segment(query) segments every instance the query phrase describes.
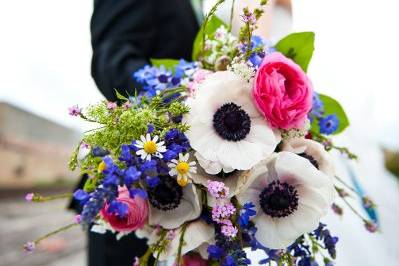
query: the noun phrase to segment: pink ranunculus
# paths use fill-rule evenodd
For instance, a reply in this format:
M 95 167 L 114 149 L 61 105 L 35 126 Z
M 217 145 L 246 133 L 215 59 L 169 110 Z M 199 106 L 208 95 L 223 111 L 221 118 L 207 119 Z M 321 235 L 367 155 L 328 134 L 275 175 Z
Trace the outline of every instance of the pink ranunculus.
M 142 198 L 137 195 L 133 198 L 130 197 L 128 189 L 125 187 L 119 187 L 119 194 L 116 200 L 122 202 L 126 204 L 128 208 L 128 212 L 127 216 L 123 219 L 114 214 L 108 213 L 109 206 L 107 203 L 101 211 L 101 215 L 105 221 L 109 223 L 113 229 L 119 232 L 129 232 L 134 231 L 141 228 L 146 224 L 148 217 L 149 208 L 147 200 Z
M 195 253 L 193 254 L 187 254 L 182 257 L 182 265 L 185 266 L 207 266 L 207 260 L 203 259 L 199 254 Z M 176 266 L 176 263 L 173 265 Z
M 280 53 L 276 52 L 266 56 L 256 75 L 253 90 L 253 97 L 258 108 L 263 114 L 270 126 L 283 129 L 299 128 L 303 125 L 312 106 L 312 85 L 309 79 L 300 66 Z

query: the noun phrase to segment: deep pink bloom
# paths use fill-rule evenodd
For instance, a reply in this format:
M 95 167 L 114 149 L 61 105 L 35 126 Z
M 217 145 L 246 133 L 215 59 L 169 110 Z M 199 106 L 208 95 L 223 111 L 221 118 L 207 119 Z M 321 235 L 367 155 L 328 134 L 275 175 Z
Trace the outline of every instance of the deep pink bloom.
M 78 224 L 80 224 L 82 220 L 82 219 L 81 215 L 76 215 L 74 218 L 74 222 Z
M 270 54 L 265 57 L 262 64 L 257 72 L 254 83 L 253 92 L 253 98 L 258 108 L 272 127 L 286 129 L 298 128 L 302 127 L 312 106 L 312 84 L 304 71 L 295 63 L 280 53 L 276 52 Z
M 207 266 L 207 260 L 203 259 L 199 254 L 195 253 L 196 254 L 187 254 L 182 257 L 182 265 L 185 266 Z M 174 266 L 178 265 L 175 262 Z
M 109 223 L 114 230 L 121 232 L 129 232 L 134 231 L 141 228 L 146 224 L 148 216 L 149 208 L 147 200 L 137 196 L 133 198 L 130 197 L 129 192 L 126 187 L 119 187 L 119 195 L 116 200 L 125 203 L 128 207 L 128 212 L 125 218 L 121 218 L 114 214 L 108 212 L 109 205 L 107 203 L 101 211 L 101 215 L 105 221 Z

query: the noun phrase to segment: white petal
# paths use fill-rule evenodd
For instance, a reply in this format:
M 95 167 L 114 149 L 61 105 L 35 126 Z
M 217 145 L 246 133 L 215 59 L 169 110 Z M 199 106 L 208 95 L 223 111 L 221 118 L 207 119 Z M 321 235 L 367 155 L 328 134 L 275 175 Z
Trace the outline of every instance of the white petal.
M 269 248 L 274 249 L 283 249 L 289 246 L 293 241 L 293 240 L 282 237 L 279 232 L 276 225 L 276 221 L 272 218 L 262 213 L 253 219 L 257 228 L 257 231 L 255 235 L 256 239 L 263 245 Z

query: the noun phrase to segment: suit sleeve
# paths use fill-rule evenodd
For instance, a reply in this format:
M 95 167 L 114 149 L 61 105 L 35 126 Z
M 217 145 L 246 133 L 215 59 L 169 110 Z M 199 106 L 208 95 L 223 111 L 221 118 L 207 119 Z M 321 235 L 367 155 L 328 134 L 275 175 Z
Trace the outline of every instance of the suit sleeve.
M 156 21 L 154 4 L 154 0 L 94 0 L 94 9 L 91 21 L 91 33 L 93 53 L 91 70 L 92 76 L 101 92 L 109 101 L 116 101 L 115 89 L 124 94 L 128 93 L 133 96 L 135 89 L 140 87 L 134 81 L 132 77 L 132 73 L 147 64 L 157 36 L 156 29 Z

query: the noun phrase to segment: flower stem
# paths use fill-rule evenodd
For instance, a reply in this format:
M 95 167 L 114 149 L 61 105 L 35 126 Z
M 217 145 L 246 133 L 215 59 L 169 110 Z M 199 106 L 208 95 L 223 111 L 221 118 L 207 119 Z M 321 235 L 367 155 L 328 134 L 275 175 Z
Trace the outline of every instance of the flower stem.
M 358 194 L 356 190 L 344 181 L 344 180 L 337 176 L 335 176 L 336 179 L 347 188 L 356 194 Z
M 42 196 L 38 194 L 35 193 L 32 199 L 32 202 L 45 202 L 53 200 L 67 198 L 71 198 L 73 194 L 72 193 L 68 193 L 56 195 L 50 196 Z
M 367 222 L 367 219 L 366 219 L 353 207 L 345 197 L 340 197 L 344 202 L 350 209 L 353 213 L 359 217 L 363 222 Z M 337 191 L 338 193 L 340 188 L 339 188 L 335 186 L 336 191 Z
M 59 233 L 70 229 L 80 224 L 76 223 L 72 223 L 70 224 L 69 224 L 56 230 L 49 233 L 41 237 L 40 237 L 34 241 L 32 241 L 36 244 L 39 244 L 41 241 Z
M 179 241 L 179 245 L 177 255 L 177 266 L 181 266 L 182 260 L 181 261 L 182 255 L 181 257 L 182 249 L 183 245 L 185 244 L 184 241 L 184 237 L 188 224 L 189 223 L 185 223 L 182 225 L 181 232 Z

